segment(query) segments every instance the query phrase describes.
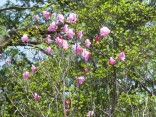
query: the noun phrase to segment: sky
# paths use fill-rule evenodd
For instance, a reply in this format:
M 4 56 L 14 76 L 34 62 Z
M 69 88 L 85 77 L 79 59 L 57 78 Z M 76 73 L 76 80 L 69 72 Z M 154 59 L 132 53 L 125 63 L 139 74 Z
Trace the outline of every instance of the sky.
M 6 2 L 8 0 L 0 0 L 0 6 L 3 6 Z M 9 0 L 12 2 L 16 2 L 16 0 Z

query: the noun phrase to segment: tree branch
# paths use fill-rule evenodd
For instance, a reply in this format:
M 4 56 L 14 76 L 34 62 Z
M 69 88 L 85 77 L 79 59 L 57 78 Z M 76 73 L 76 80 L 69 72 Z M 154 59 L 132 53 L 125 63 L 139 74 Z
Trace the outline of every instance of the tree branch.
M 7 8 L 4 8 L 0 9 L 0 13 L 1 12 L 8 10 L 19 10 L 17 11 L 30 9 L 37 8 L 41 8 L 43 7 L 39 7 L 37 4 L 31 7 L 27 7 L 19 6 L 11 6 Z M 52 5 L 53 3 L 52 1 L 50 4 L 49 2 L 46 6 L 48 7 Z
M 17 11 L 21 10 L 32 9 L 36 7 L 37 8 L 41 8 L 37 5 L 32 6 L 34 7 L 25 7 L 17 6 L 13 6 L 6 8 L 0 9 L 0 13 L 1 12 L 8 10 L 19 10 Z
M 26 46 L 26 43 L 23 42 L 19 40 L 18 42 L 20 43 L 16 44 L 12 44 L 12 39 L 9 39 L 5 41 L 0 41 L 0 55 L 4 50 L 4 49 L 8 47 L 9 46 Z M 28 46 L 36 45 L 40 44 L 40 42 L 34 41 L 30 41 L 29 43 L 28 41 Z

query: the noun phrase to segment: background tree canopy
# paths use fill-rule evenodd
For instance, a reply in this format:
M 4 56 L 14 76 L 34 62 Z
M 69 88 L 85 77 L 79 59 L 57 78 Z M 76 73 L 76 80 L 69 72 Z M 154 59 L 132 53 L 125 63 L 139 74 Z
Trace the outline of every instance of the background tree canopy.
M 156 31 L 156 4 L 155 0 L 76 0 L 17 0 L 16 4 L 11 2 L 8 0 L 0 9 L 0 94 L 0 116 L 5 117 L 9 116 L 38 117 L 86 117 L 88 112 L 89 117 L 143 117 L 141 116 L 152 117 L 156 116 Z M 74 45 L 75 43 L 79 43 L 84 48 L 91 53 L 89 60 L 85 61 L 81 55 L 75 55 L 73 51 Z M 62 33 L 62 28 L 65 24 L 69 24 L 69 28 L 73 28 L 75 35 L 72 39 L 68 39 L 66 34 Z M 69 43 L 69 49 L 64 49 L 57 45 L 55 41 L 58 34 Z M 75 23 L 67 23 L 67 18 L 70 13 L 76 13 L 78 16 L 78 21 Z M 100 35 L 100 30 L 104 26 L 110 28 L 110 33 L 108 37 L 104 37 Z M 57 31 L 51 32 L 47 31 L 47 29 L 52 22 L 52 21 L 57 22 Z M 65 23 L 58 22 L 56 18 L 58 14 L 63 14 L 65 18 Z M 125 52 L 126 57 L 125 61 L 119 60 L 118 54 L 122 52 Z M 30 40 L 26 43 L 21 40 L 22 36 L 26 34 L 27 34 Z M 47 21 L 43 15 L 43 11 L 48 11 L 51 15 Z M 91 47 L 85 47 L 84 43 L 86 39 L 89 39 L 91 43 Z M 78 78 L 85 78 L 85 81 L 81 85 L 77 85 Z M 76 35 L 76 33 L 81 30 L 83 32 L 83 36 L 81 40 Z M 24 79 L 23 75 L 26 71 L 30 73 L 29 79 Z M 109 64 L 110 57 L 113 57 L 116 62 L 114 65 Z M 51 43 L 46 43 L 47 35 L 51 35 Z M 34 74 L 30 71 L 33 64 L 37 69 Z M 52 54 L 47 53 L 47 47 L 52 47 Z M 96 41 L 98 36 L 101 41 Z M 91 112 L 95 112 L 92 116 Z

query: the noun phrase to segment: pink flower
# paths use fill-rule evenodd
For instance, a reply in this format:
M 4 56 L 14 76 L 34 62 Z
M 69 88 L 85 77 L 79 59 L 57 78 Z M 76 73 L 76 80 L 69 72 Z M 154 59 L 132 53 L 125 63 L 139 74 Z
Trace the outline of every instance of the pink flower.
M 68 115 L 69 113 L 69 109 L 65 109 L 65 115 Z
M 94 113 L 94 111 L 90 111 L 87 113 L 87 117 L 92 117 Z
M 69 103 L 66 99 L 65 104 L 65 106 L 68 107 L 69 105 Z
M 38 70 L 37 69 L 33 64 L 31 68 L 33 74 L 34 73 Z
M 89 39 L 86 39 L 84 44 L 85 44 L 86 47 L 90 47 L 91 43 Z
M 77 14 L 73 13 L 70 13 L 69 17 L 67 17 L 67 22 L 69 23 L 73 23 L 77 21 Z
M 104 27 L 100 29 L 100 35 L 104 37 L 107 37 L 109 35 L 110 31 L 107 27 Z
M 120 61 L 125 61 L 125 54 L 126 53 L 122 52 L 118 54 L 118 59 L 122 60 Z
M 24 34 L 22 38 L 21 37 L 22 42 L 28 42 L 29 40 L 28 36 L 26 35 L 28 34 Z
M 83 71 L 85 75 L 88 71 L 87 67 L 84 67 L 83 70 Z
M 57 19 L 58 21 L 64 23 L 64 16 L 62 14 L 58 14 Z
M 83 33 L 82 35 L 82 31 L 80 31 L 77 33 L 77 37 L 80 39 L 82 39 Z
M 86 60 L 84 61 L 88 61 L 88 60 L 90 56 L 92 54 L 85 49 L 83 49 L 83 53 L 82 51 L 81 56 Z
M 72 37 L 76 34 L 73 32 L 73 29 L 68 29 L 68 31 L 66 33 L 68 38 L 74 38 Z
M 55 32 L 57 29 L 58 28 L 55 22 L 53 21 L 50 25 L 47 30 L 50 32 Z
M 112 58 L 114 57 L 110 57 L 109 62 L 110 65 L 112 65 L 116 64 L 116 61 Z
M 50 39 L 51 37 L 49 34 L 46 38 L 46 42 L 48 43 L 52 43 L 52 40 Z
M 57 44 L 64 48 L 64 49 L 68 49 L 69 47 L 69 46 L 66 40 L 62 39 L 61 40 L 58 36 L 55 40 Z
M 37 15 L 35 15 L 34 18 L 35 21 L 38 21 L 39 19 Z
M 30 76 L 29 71 L 28 73 L 27 71 L 23 73 L 23 77 L 24 79 L 28 79 Z
M 50 46 L 49 45 L 46 49 L 46 52 L 49 54 L 53 53 L 52 52 L 52 50 Z
M 61 40 L 62 38 L 62 37 L 59 33 L 58 36 Z
M 82 85 L 85 80 L 85 77 L 83 76 L 79 76 L 81 77 L 77 77 L 76 80 L 78 86 Z
M 95 38 L 97 43 L 98 41 L 99 43 L 100 39 L 98 35 L 97 34 Z
M 62 38 L 62 46 L 64 49 L 68 49 L 69 47 L 68 42 L 67 44 L 67 40 L 63 40 Z
M 68 30 L 68 25 L 66 23 L 63 28 L 62 26 L 62 28 L 63 32 L 67 32 Z
M 46 20 L 48 20 L 51 14 L 50 12 L 44 11 L 43 12 L 43 16 L 44 16 Z
M 81 54 L 83 50 L 83 49 L 79 44 L 75 44 L 74 47 L 74 54 L 76 55 L 77 54 Z
M 40 101 L 41 96 L 39 96 L 35 91 L 34 96 L 34 100 L 36 101 Z
M 55 43 L 61 46 L 62 44 L 62 38 L 61 40 L 58 36 L 55 40 L 57 42 Z

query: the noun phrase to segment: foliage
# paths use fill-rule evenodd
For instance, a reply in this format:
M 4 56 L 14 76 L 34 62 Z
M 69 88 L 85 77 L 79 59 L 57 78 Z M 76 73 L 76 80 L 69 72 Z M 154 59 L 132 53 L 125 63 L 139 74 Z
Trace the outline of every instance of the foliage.
M 87 0 L 79 1 L 75 0 L 41 1 L 21 1 L 24 5 L 24 7 L 31 7 L 27 12 L 22 10 L 18 11 L 11 10 L 3 12 L 0 16 L 1 23 L 0 28 L 5 26 L 6 28 L 1 35 L 5 33 L 7 29 L 17 28 L 17 35 L 11 37 L 11 45 L 16 47 L 6 47 L 1 56 L 1 61 L 5 62 L 0 71 L 0 86 L 1 90 L 0 98 L 1 116 L 48 116 L 50 117 L 73 116 L 77 117 L 86 116 L 88 112 L 93 110 L 94 112 L 93 116 L 97 117 L 112 116 L 118 117 L 125 116 L 127 117 L 132 116 L 156 116 L 155 109 L 156 102 L 155 97 L 156 93 L 155 89 L 156 67 L 156 59 L 155 55 L 156 51 L 156 28 L 155 21 L 156 19 L 155 2 L 148 3 L 145 1 L 135 0 Z M 48 32 L 47 29 L 51 23 L 53 21 L 57 22 L 56 15 L 62 13 L 67 21 L 67 18 L 71 12 L 78 14 L 78 21 L 75 23 L 68 23 L 70 28 L 74 29 L 75 35 L 73 39 L 69 39 L 61 29 L 67 22 L 57 24 L 58 28 L 56 32 Z M 73 51 L 75 43 L 80 43 L 82 48 L 87 48 L 91 55 L 88 61 L 85 61 L 81 55 L 75 55 Z M 69 49 L 64 49 L 54 42 L 59 33 L 69 44 Z M 105 26 L 111 30 L 108 37 L 104 37 L 100 35 L 100 29 Z M 28 43 L 21 42 L 21 38 L 24 34 L 28 34 L 29 39 L 30 39 Z M 81 85 L 77 85 L 77 77 L 84 76 L 85 80 Z M 43 11 L 49 11 L 51 15 L 49 20 L 46 20 L 43 15 Z M 118 56 L 120 52 L 124 52 L 126 56 L 125 61 L 122 61 Z M 26 70 L 30 73 L 30 79 L 23 79 L 23 74 Z M 35 74 L 31 73 L 31 67 L 33 63 L 37 68 L 37 72 Z M 34 101 L 34 95 L 35 91 L 42 98 L 38 101 Z M 113 57 L 117 64 L 113 65 L 109 64 L 109 57 Z M 91 40 L 91 47 L 86 47 L 84 44 L 86 39 Z M 81 30 L 83 31 L 83 36 L 81 40 L 76 35 L 76 33 Z M 45 40 L 48 34 L 51 36 L 52 43 L 48 44 Z M 51 54 L 47 54 L 46 49 L 49 45 L 53 51 Z M 89 70 L 86 74 L 83 70 L 84 66 Z M 96 36 L 100 36 L 100 41 L 96 41 Z M 38 16 L 39 20 L 35 21 L 34 16 Z M 34 2 L 34 6 L 31 6 L 31 2 Z M 66 100 L 69 104 L 64 104 Z M 12 16 L 8 15 L 13 12 Z M 22 46 L 20 48 L 16 46 Z

